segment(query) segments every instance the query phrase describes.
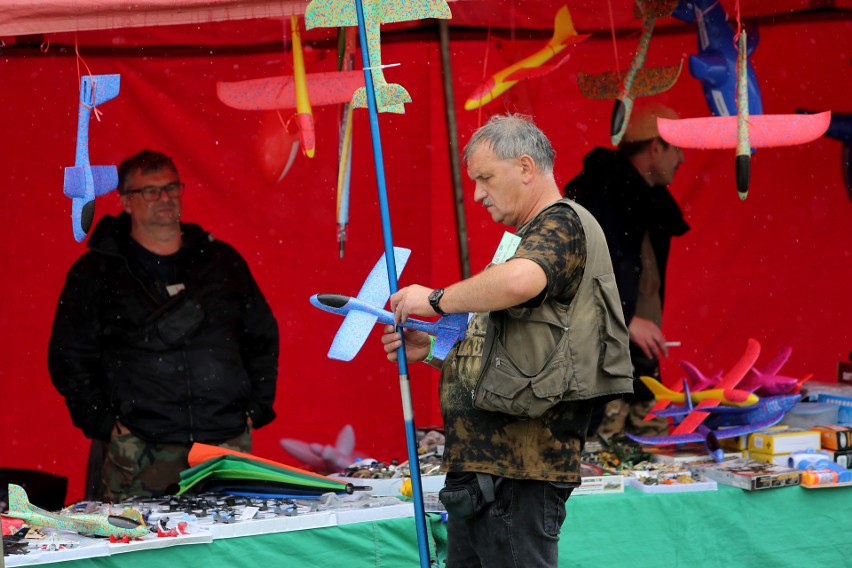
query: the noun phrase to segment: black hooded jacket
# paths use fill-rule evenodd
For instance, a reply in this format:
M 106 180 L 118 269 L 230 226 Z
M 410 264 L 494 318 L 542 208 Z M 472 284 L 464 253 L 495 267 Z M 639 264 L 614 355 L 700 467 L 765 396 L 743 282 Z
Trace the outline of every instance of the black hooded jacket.
M 644 234 L 648 232 L 660 274 L 660 299 L 663 303 L 667 262 L 672 237 L 682 235 L 690 230 L 678 205 L 665 186 L 649 186 L 626 157 L 618 151 L 595 147 L 585 158 L 583 171 L 565 186 L 565 195 L 588 209 L 599 222 L 605 234 L 623 307 L 625 321 L 629 324 L 635 314 L 641 269 L 640 251 Z
M 117 217 L 105 216 L 97 225 L 88 242 L 89 249 L 70 269 L 58 305 L 49 346 L 48 365 L 53 383 L 66 400 L 73 423 L 90 438 L 107 439 L 117 420 L 145 441 L 163 443 L 220 442 L 244 433 L 248 416 L 256 429 L 276 418 L 272 407 L 275 396 L 279 348 L 277 322 L 243 259 L 232 246 L 216 240 L 197 225 L 181 223 L 183 247 L 174 257 L 175 280 L 186 288 L 169 298 L 163 283 L 155 282 L 132 251 L 129 216 L 124 212 Z

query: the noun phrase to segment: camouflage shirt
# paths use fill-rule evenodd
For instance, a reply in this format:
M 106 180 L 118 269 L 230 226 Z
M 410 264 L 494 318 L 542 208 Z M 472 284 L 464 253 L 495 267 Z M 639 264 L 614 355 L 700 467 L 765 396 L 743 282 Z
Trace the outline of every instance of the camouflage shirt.
M 473 390 L 480 371 L 488 313 L 474 314 L 468 326 L 466 338 L 451 351 L 442 368 L 440 389 L 441 405 L 446 437 L 444 469 L 451 472 L 477 471 L 509 478 L 543 480 L 580 484 L 580 455 L 591 411 L 591 401 L 561 402 L 537 419 L 524 420 L 502 413 L 481 411 L 473 407 Z M 535 261 L 547 275 L 547 287 L 540 296 L 529 301 L 527 306 L 536 306 L 547 300 L 569 305 L 579 289 L 586 260 L 586 243 L 580 219 L 568 204 L 558 204 L 545 210 L 516 232 L 522 239 L 513 257 Z

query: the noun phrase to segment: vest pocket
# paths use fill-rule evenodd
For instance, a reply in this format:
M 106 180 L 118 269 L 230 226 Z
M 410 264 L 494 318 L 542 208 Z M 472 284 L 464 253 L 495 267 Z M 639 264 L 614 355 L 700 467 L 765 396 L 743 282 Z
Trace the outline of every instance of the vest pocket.
M 523 418 L 538 418 L 563 399 L 567 388 L 567 365 L 564 352 L 564 343 L 568 340 L 565 333 L 545 361 L 534 372 L 525 372 L 515 362 L 508 352 L 500 339 L 495 339 L 493 350 L 485 361 L 474 391 L 474 406 L 479 410 L 499 412 Z
M 598 324 L 601 344 L 600 367 L 606 374 L 617 378 L 630 377 L 634 374 L 629 356 L 629 345 L 628 330 L 623 318 L 623 313 L 614 276 L 610 273 L 594 277 L 594 296 L 597 310 Z

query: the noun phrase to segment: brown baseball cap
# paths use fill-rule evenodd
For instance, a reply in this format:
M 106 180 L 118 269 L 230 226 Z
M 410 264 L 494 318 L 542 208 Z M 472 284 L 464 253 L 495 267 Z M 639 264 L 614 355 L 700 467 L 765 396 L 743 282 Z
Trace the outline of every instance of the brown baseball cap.
M 659 136 L 659 132 L 657 126 L 657 118 L 660 117 L 668 119 L 678 119 L 679 117 L 675 111 L 668 107 L 656 102 L 642 101 L 635 104 L 626 130 L 622 140 L 624 142 L 640 142 L 652 139 Z

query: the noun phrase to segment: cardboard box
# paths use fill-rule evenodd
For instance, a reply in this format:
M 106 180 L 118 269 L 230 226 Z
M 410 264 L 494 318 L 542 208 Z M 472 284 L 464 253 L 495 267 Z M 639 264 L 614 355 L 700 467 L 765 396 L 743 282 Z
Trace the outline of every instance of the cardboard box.
M 690 463 L 700 461 L 712 461 L 712 457 L 708 453 L 703 444 L 692 445 L 691 444 L 680 446 L 655 446 L 643 448 L 646 451 L 651 454 L 651 461 L 658 463 Z M 735 459 L 744 455 L 742 451 L 730 450 L 726 450 L 724 454 L 724 460 Z
M 733 460 L 716 463 L 698 462 L 690 466 L 695 468 L 708 478 L 724 484 L 748 490 L 757 490 L 800 485 L 800 471 L 782 466 L 770 464 L 746 458 L 738 458 Z
M 817 402 L 834 404 L 839 406 L 838 416 L 837 420 L 838 424 L 852 424 L 852 396 L 843 395 L 837 394 L 819 393 L 817 397 Z
M 776 454 L 754 451 L 749 451 L 747 456 L 751 459 L 771 464 L 789 467 L 789 460 L 792 454 L 790 453 Z
M 838 361 L 837 375 L 837 379 L 839 383 L 843 383 L 852 384 L 852 362 Z
M 821 446 L 823 449 L 838 450 L 843 450 L 852 448 L 852 427 L 831 424 L 829 425 L 821 425 L 813 427 L 813 430 L 820 433 Z
M 789 428 L 778 431 L 767 431 L 755 432 L 749 435 L 749 450 L 767 454 L 781 454 L 809 450 L 820 450 L 820 435 L 817 431 Z
M 624 493 L 624 476 L 620 475 L 608 475 L 604 476 L 592 476 L 582 477 L 582 482 L 581 486 L 574 489 L 572 493 L 572 497 L 578 495 L 605 494 L 620 493 Z
M 842 466 L 848 469 L 852 469 L 852 447 L 847 449 L 834 451 L 832 450 L 826 450 L 832 460 Z
M 723 449 L 741 453 L 748 449 L 748 435 L 741 435 L 735 437 L 720 439 L 719 444 Z

